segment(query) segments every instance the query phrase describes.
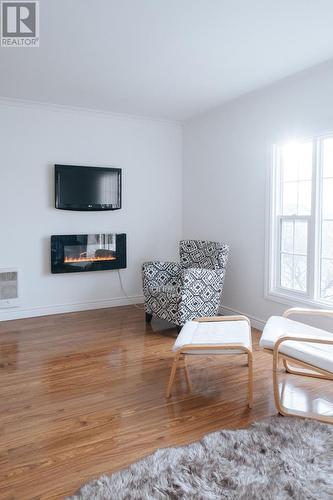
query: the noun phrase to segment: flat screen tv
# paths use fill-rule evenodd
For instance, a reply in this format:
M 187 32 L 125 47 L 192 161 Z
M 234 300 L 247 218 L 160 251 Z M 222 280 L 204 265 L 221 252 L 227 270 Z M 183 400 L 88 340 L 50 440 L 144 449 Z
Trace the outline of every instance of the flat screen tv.
M 55 208 L 66 210 L 89 211 L 116 210 L 121 208 L 121 169 L 117 168 L 77 166 L 65 165 L 55 165 Z

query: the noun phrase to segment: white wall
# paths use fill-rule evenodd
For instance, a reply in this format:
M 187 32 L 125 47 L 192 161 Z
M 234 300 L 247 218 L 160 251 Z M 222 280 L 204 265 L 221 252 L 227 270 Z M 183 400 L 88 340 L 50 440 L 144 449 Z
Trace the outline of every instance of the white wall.
M 231 245 L 231 257 L 226 279 L 223 305 L 234 311 L 240 311 L 260 320 L 266 320 L 270 314 L 279 314 L 286 306 L 264 299 L 266 185 L 271 158 L 271 147 L 275 142 L 309 135 L 323 131 L 333 130 L 333 63 L 329 63 L 241 98 L 186 123 L 184 130 L 184 237 L 220 240 Z
M 117 274 L 113 271 L 54 275 L 50 274 L 50 234 L 63 234 L 115 232 L 127 232 L 128 258 L 128 268 L 121 271 L 125 288 L 133 303 L 140 301 L 142 294 L 140 269 L 143 261 L 153 258 L 167 259 L 176 258 L 178 254 L 178 241 L 182 236 L 182 131 L 178 124 L 140 118 L 98 113 L 59 107 L 2 102 L 0 109 L 0 268 L 15 267 L 20 268 L 20 307 L 13 309 L 0 309 L 0 319 L 7 319 L 128 303 L 122 296 Z M 75 212 L 56 210 L 54 206 L 54 194 L 53 167 L 55 163 L 87 165 L 116 166 L 123 169 L 123 209 L 113 212 Z

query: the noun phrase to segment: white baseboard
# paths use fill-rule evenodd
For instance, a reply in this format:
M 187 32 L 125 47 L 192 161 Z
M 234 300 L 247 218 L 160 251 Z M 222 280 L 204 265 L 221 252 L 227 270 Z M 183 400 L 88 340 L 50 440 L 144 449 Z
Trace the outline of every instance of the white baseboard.
M 92 301 L 66 304 L 57 304 L 45 306 L 39 306 L 31 308 L 20 308 L 0 309 L 0 322 L 3 321 L 50 315 L 82 311 L 115 307 L 140 303 L 144 303 L 144 298 L 141 294 L 137 296 L 125 297 L 120 297 L 96 301 Z M 237 315 L 239 314 L 247 316 L 250 320 L 253 327 L 261 331 L 262 331 L 265 325 L 265 321 L 251 315 L 231 308 L 227 306 L 222 305 L 221 310 L 222 313 L 230 315 Z
M 252 326 L 253 327 L 261 331 L 262 331 L 264 327 L 266 322 L 263 320 L 246 313 L 233 309 L 227 306 L 222 305 L 221 307 L 221 311 L 223 314 L 232 315 L 243 315 L 249 318 Z
M 33 317 L 82 311 L 88 310 L 108 308 L 139 303 L 143 303 L 144 298 L 141 294 L 140 296 L 122 297 L 93 301 L 68 304 L 60 304 L 44 306 L 39 306 L 31 308 L 4 309 L 0 309 L 0 321 L 5 321 Z

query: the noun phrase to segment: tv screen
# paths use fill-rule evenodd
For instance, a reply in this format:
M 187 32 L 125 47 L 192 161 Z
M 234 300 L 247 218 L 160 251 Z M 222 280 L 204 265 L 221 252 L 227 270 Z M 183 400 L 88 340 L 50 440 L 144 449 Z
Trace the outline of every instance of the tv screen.
M 55 207 L 59 209 L 70 210 L 95 211 L 98 210 L 115 210 L 121 208 L 121 169 L 115 168 L 74 166 L 64 165 L 55 165 Z

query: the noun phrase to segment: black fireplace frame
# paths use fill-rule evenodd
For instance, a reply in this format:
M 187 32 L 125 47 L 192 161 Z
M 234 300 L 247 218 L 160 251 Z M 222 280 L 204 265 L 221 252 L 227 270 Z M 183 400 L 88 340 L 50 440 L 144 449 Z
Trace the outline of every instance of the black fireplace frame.
M 126 238 L 126 234 L 122 233 L 120 234 L 116 234 L 116 260 L 104 260 L 91 262 L 81 265 L 64 262 L 64 249 L 65 245 L 83 245 L 88 238 L 89 234 L 65 235 L 51 235 L 51 273 L 54 274 L 80 272 L 85 272 L 111 270 L 126 268 L 127 264 Z

